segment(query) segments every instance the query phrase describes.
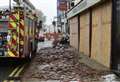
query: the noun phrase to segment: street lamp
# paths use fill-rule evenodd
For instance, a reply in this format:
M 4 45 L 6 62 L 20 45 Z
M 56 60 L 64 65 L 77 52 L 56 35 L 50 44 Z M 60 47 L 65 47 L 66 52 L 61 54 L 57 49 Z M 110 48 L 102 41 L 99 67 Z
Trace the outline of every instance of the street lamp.
M 11 0 L 9 0 L 9 6 L 11 12 Z
M 52 24 L 54 27 L 54 34 L 56 31 L 55 29 L 56 25 L 56 21 L 53 21 Z

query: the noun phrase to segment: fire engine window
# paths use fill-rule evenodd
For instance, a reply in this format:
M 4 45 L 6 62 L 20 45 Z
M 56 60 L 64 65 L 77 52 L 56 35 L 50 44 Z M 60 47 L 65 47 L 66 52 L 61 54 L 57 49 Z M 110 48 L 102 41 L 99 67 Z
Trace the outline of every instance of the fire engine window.
M 0 32 L 7 32 L 8 28 L 8 22 L 6 21 L 0 21 Z

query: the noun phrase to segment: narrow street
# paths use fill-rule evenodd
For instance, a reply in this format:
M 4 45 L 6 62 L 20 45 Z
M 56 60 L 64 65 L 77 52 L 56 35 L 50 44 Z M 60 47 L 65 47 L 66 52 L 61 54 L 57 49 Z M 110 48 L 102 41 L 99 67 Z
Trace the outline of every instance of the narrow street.
M 79 60 L 83 60 L 83 57 L 79 57 L 79 53 L 73 48 L 67 45 L 59 46 L 53 48 L 52 41 L 47 40 L 47 41 L 38 43 L 38 47 L 35 58 L 34 57 L 28 66 L 24 67 L 25 64 L 12 64 L 8 62 L 6 64 L 4 63 L 0 65 L 0 82 L 120 82 L 120 80 L 116 75 L 109 71 L 106 71 L 94 69 L 90 67 L 84 63 L 83 62 L 79 62 Z
M 0 82 L 120 82 L 120 0 L 0 0 Z

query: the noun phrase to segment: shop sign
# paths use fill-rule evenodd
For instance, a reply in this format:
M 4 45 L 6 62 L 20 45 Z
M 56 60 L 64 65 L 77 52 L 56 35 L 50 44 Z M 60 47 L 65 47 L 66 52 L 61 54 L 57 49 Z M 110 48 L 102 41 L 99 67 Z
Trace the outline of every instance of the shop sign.
M 80 13 L 85 10 L 98 3 L 102 1 L 100 0 L 84 0 L 75 7 L 67 13 L 67 17 L 68 19 Z
M 67 1 L 65 0 L 58 0 L 57 3 L 58 5 L 57 6 L 58 8 L 57 9 L 61 11 L 67 11 Z

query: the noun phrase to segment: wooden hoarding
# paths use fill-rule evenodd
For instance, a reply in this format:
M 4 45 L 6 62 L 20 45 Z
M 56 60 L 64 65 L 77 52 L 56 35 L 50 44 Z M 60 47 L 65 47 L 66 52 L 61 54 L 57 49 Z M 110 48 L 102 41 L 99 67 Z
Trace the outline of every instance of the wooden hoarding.
M 77 49 L 78 49 L 78 16 L 75 17 L 70 19 L 70 45 Z
M 78 50 L 84 54 L 89 56 L 90 55 L 89 50 L 89 46 L 90 42 L 89 44 L 90 39 L 89 35 L 90 37 L 90 30 L 89 32 L 90 28 L 90 13 L 88 12 L 86 12 L 81 15 L 80 16 L 80 43 L 79 47 L 80 45 L 80 50 Z
M 110 67 L 110 63 L 111 47 L 111 20 L 112 16 L 111 18 L 112 10 L 112 6 L 111 2 L 106 2 L 108 3 L 105 3 L 102 5 L 95 8 L 93 8 L 92 15 L 92 46 L 91 53 L 91 57 L 100 63 L 108 67 Z

